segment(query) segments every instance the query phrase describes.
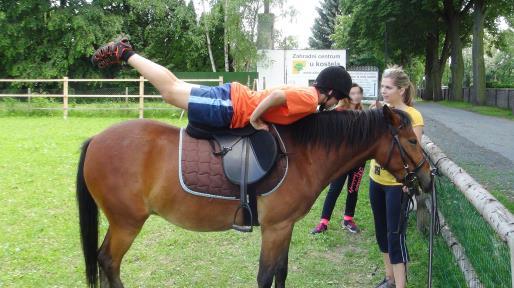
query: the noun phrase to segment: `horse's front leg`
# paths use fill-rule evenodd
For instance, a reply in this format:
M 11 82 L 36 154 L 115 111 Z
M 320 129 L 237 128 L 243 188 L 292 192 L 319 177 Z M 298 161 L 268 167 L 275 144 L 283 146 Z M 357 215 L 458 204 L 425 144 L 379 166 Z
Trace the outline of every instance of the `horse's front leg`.
M 276 224 L 263 226 L 261 227 L 262 239 L 260 260 L 259 271 L 257 280 L 259 288 L 268 288 L 272 286 L 273 280 L 275 276 L 275 287 L 285 287 L 285 283 L 287 275 L 288 265 L 288 254 L 294 223 L 287 221 Z

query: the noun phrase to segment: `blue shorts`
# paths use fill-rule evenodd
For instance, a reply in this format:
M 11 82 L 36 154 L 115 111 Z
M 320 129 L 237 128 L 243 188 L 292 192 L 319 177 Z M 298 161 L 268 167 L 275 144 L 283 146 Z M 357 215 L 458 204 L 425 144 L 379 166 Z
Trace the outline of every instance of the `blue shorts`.
M 190 122 L 202 125 L 205 125 L 217 128 L 229 128 L 230 126 L 233 114 L 233 108 L 230 93 L 231 84 L 228 83 L 220 86 L 201 86 L 197 88 L 192 88 L 189 99 L 188 106 L 188 118 Z

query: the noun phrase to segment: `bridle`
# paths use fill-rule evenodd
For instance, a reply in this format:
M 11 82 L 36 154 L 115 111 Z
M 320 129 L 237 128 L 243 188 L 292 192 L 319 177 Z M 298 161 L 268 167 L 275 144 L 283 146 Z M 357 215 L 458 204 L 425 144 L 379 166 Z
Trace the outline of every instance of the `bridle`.
M 388 167 L 392 157 L 394 147 L 398 147 L 403 164 L 404 169 L 406 173 L 403 180 L 403 184 L 410 188 L 414 187 L 417 181 L 417 177 L 416 175 L 427 160 L 424 153 L 422 159 L 416 164 L 415 168 L 411 171 L 409 169 L 409 165 L 407 159 L 412 163 L 417 163 L 413 159 L 405 150 L 401 144 L 399 138 L 398 134 L 398 130 L 403 128 L 403 125 L 401 125 L 397 128 L 389 124 L 389 129 L 392 135 L 392 139 L 388 154 L 388 158 L 384 167 Z

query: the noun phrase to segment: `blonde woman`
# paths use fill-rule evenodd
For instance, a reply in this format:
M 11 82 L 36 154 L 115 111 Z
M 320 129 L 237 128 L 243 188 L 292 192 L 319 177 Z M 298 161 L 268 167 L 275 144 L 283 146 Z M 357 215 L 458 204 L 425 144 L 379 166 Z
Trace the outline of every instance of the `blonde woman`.
M 370 164 L 370 185 L 369 190 L 370 202 L 374 218 L 376 237 L 377 243 L 383 255 L 383 259 L 385 270 L 385 279 L 375 287 L 380 288 L 389 288 L 394 287 L 403 288 L 406 284 L 406 266 L 409 259 L 406 244 L 406 237 L 404 229 L 399 228 L 399 221 L 401 213 L 407 214 L 407 211 L 401 211 L 401 200 L 404 195 L 404 188 L 402 184 L 396 181 L 394 177 L 377 163 L 373 159 Z M 405 112 L 410 116 L 413 128 L 419 142 L 421 141 L 424 123 L 421 113 L 413 107 L 412 103 L 415 95 L 415 89 L 409 78 L 401 67 L 394 66 L 385 70 L 382 77 L 381 86 L 381 95 L 383 96 L 385 104 L 397 109 Z

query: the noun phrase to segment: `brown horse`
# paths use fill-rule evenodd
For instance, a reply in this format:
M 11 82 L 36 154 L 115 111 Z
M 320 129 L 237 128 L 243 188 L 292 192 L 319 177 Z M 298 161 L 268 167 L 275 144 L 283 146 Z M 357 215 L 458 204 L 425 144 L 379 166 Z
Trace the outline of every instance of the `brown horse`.
M 90 287 L 96 287 L 99 273 L 101 287 L 123 287 L 120 277 L 120 268 L 122 259 L 150 215 L 156 214 L 183 228 L 196 231 L 219 231 L 232 229 L 234 211 L 238 208 L 238 201 L 200 197 L 185 192 L 179 183 L 178 168 L 179 129 L 159 122 L 144 120 L 135 120 L 116 125 L 89 139 L 83 146 L 77 176 L 77 198 L 79 209 L 82 247 L 85 259 L 87 281 Z M 289 126 L 279 127 L 289 156 L 288 174 L 279 189 L 269 195 L 258 197 L 257 206 L 262 238 L 257 287 L 271 287 L 274 279 L 276 287 L 284 287 L 287 274 L 289 247 L 294 224 L 307 213 L 324 187 L 332 180 L 369 159 L 373 158 L 399 179 L 406 179 L 407 174 L 416 175 L 423 190 L 427 193 L 431 188 L 430 169 L 414 133 L 408 116 L 403 112 L 389 109 L 386 105 L 383 110 L 332 112 L 316 113 Z M 98 250 L 98 206 L 110 223 L 102 245 Z

